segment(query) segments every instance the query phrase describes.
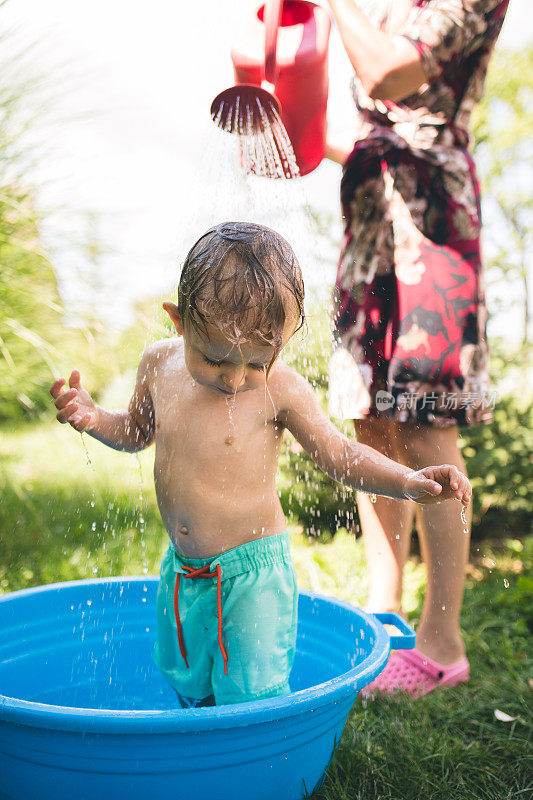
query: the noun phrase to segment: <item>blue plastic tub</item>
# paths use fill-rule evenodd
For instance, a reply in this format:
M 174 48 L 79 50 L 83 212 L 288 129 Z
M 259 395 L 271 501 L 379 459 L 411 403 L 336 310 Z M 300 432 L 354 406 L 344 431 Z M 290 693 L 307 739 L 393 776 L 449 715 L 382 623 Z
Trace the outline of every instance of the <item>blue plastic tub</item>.
M 145 799 L 156 793 L 165 800 L 184 798 L 195 800 L 234 800 L 244 796 L 259 800 L 299 800 L 316 786 L 328 764 L 358 691 L 384 669 L 391 647 L 414 647 L 414 632 L 396 615 L 369 615 L 341 601 L 301 592 L 297 652 L 291 680 L 292 694 L 282 698 L 196 710 L 177 709 L 175 696 L 150 660 L 155 636 L 156 578 L 119 578 L 57 584 L 0 596 L 0 797 L 4 800 Z M 391 639 L 381 622 L 391 621 L 404 633 Z

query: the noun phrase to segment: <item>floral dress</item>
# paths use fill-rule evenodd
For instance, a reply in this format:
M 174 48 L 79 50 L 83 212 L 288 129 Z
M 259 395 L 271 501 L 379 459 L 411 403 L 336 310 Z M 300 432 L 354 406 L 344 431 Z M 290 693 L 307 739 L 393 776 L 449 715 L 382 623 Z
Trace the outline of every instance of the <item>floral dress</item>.
M 428 81 L 415 94 L 398 103 L 370 100 L 355 77 L 353 91 L 361 122 L 358 138 L 344 166 L 341 190 L 345 237 L 336 280 L 334 325 L 337 344 L 330 370 L 330 412 L 346 419 L 385 415 L 398 421 L 438 426 L 490 422 L 493 398 L 489 390 L 488 355 L 485 333 L 486 313 L 481 275 L 479 185 L 469 147 L 469 121 L 472 110 L 481 97 L 488 64 L 510 0 L 411 0 L 408 17 L 396 35 L 406 36 L 417 49 Z

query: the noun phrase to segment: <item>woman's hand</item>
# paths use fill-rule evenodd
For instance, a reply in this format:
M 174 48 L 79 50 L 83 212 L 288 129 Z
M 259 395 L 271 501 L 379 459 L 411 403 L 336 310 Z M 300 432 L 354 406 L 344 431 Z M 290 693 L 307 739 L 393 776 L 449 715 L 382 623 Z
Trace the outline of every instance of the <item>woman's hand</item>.
M 59 422 L 63 424 L 68 423 L 77 431 L 81 433 L 92 429 L 97 424 L 97 408 L 91 396 L 81 385 L 79 371 L 73 370 L 69 379 L 69 389 L 67 389 L 65 379 L 61 378 L 54 382 L 50 389 L 50 394 L 54 399 L 55 405 L 58 410 L 56 417 Z
M 326 145 L 325 158 L 330 160 L 343 166 L 353 149 L 353 143 L 349 144 L 344 141 L 337 141 L 331 138 L 330 138 L 329 133 L 326 140 Z
M 404 496 L 419 503 L 434 503 L 454 498 L 460 500 L 465 506 L 470 503 L 472 494 L 471 484 L 465 475 L 452 465 L 442 465 L 440 466 L 429 467 L 407 474 L 404 480 Z

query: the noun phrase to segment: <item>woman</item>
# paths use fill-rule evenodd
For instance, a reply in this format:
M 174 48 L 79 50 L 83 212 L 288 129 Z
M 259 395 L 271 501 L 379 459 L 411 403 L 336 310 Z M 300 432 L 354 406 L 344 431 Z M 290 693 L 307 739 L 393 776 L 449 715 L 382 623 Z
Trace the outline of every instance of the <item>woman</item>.
M 341 197 L 346 233 L 336 281 L 335 326 L 339 347 L 332 360 L 330 391 L 332 414 L 354 418 L 357 439 L 416 469 L 436 457 L 465 471 L 457 440 L 459 426 L 491 421 L 485 329 L 486 316 L 481 278 L 479 186 L 470 152 L 468 127 L 471 112 L 481 96 L 488 63 L 507 9 L 508 0 L 389 0 L 378 25 L 373 25 L 353 0 L 330 0 L 330 5 L 355 73 L 353 90 L 362 126 L 350 155 L 331 145 L 328 156 L 344 164 Z M 470 522 L 461 521 L 458 504 L 450 501 L 416 509 L 421 549 L 428 571 L 427 591 L 414 651 L 396 651 L 373 688 L 385 691 L 405 689 L 415 696 L 468 679 L 469 669 L 459 625 L 469 541 Z M 370 587 L 369 611 L 397 610 L 401 602 L 403 569 L 407 558 L 415 508 L 413 502 L 358 496 L 358 506 L 368 562 Z M 346 392 L 347 360 L 359 367 Z

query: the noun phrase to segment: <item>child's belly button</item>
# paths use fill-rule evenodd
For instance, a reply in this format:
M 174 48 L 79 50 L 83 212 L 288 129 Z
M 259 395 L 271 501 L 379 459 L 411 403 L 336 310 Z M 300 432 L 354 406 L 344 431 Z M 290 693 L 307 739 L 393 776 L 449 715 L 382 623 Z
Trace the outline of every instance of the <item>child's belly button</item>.
M 189 531 L 189 528 L 185 525 L 181 525 L 178 530 L 180 534 L 184 535 L 188 535 Z

